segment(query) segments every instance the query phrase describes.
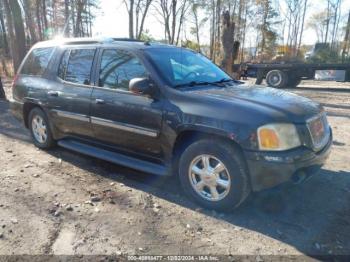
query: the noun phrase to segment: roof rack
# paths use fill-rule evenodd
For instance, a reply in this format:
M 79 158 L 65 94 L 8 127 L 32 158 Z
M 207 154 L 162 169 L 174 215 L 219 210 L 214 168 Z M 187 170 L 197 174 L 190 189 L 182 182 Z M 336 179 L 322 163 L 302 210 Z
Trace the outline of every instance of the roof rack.
M 128 38 L 111 38 L 115 41 L 121 41 L 134 42 L 138 42 L 143 43 L 144 41 L 136 39 Z
M 40 47 L 54 46 L 61 45 L 80 45 L 99 44 L 108 43 L 123 42 L 127 42 L 144 43 L 145 45 L 149 45 L 149 43 L 147 42 L 135 39 L 127 38 L 123 38 L 103 37 L 100 37 L 96 38 L 62 38 L 39 42 L 35 45 L 37 48 Z
M 126 38 L 121 38 L 105 37 L 102 37 L 98 38 L 71 38 L 63 39 L 63 43 L 67 45 L 72 44 L 87 44 L 106 43 L 110 43 L 118 41 L 133 42 L 138 42 L 143 43 L 144 41 L 136 39 Z

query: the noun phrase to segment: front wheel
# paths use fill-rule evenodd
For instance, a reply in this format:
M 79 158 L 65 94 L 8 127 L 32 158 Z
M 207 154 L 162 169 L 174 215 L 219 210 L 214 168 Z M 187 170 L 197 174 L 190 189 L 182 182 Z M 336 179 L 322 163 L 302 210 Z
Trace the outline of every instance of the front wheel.
M 32 138 L 35 145 L 39 148 L 43 149 L 47 149 L 53 147 L 55 144 L 55 142 L 52 136 L 52 135 L 47 117 L 43 111 L 39 108 L 35 108 L 30 111 L 30 112 L 28 120 L 29 127 Z
M 190 145 L 183 153 L 180 159 L 179 166 L 179 170 L 180 180 L 185 192 L 203 206 L 210 209 L 229 211 L 239 206 L 249 194 L 250 190 L 248 179 L 248 174 L 243 156 L 238 149 L 224 141 L 218 140 L 199 140 Z

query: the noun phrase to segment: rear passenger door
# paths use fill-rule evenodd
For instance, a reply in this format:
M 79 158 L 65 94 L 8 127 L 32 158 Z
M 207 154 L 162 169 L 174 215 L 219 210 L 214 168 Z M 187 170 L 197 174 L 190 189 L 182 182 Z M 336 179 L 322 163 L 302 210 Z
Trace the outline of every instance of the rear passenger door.
M 58 66 L 56 83 L 55 88 L 50 90 L 48 94 L 51 108 L 52 118 L 57 129 L 63 133 L 69 135 L 88 137 L 92 137 L 93 135 L 89 117 L 90 109 L 90 100 L 92 91 L 91 80 L 92 71 L 96 49 L 94 48 L 87 48 L 76 48 L 66 49 L 62 52 Z
M 162 120 L 162 104 L 160 100 L 154 99 L 146 95 L 135 94 L 129 91 L 129 83 L 131 79 L 150 76 L 145 67 L 139 59 L 132 53 L 128 51 L 120 49 L 101 49 L 99 61 L 97 67 L 99 70 L 99 77 L 98 84 L 93 91 L 91 101 L 91 121 L 96 138 L 100 140 L 116 146 L 122 149 L 130 150 L 135 153 L 144 154 L 158 158 L 161 157 L 161 147 L 159 142 L 159 138 Z

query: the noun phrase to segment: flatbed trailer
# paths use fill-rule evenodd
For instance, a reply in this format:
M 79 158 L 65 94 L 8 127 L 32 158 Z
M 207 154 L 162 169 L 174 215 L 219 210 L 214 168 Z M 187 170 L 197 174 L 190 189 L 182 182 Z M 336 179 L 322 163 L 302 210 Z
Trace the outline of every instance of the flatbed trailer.
M 292 63 L 265 63 L 253 64 L 249 63 L 245 65 L 247 70 L 248 76 L 256 77 L 256 84 L 261 84 L 264 78 L 268 86 L 278 88 L 295 87 L 303 80 L 314 79 L 316 70 L 345 70 L 345 81 L 350 83 L 350 64 L 324 64 Z M 237 65 L 234 67 L 237 68 Z

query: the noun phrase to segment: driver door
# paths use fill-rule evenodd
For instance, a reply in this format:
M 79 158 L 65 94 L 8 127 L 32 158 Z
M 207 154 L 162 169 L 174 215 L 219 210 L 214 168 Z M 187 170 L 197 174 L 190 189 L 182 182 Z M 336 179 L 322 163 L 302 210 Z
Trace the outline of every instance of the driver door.
M 155 157 L 161 157 L 162 154 L 159 139 L 162 123 L 162 102 L 145 95 L 135 94 L 129 91 L 129 83 L 131 79 L 148 76 L 147 70 L 137 57 L 130 52 L 120 49 L 101 49 L 99 59 L 99 76 L 98 86 L 94 86 L 91 99 L 91 121 L 95 137 L 99 140 L 124 150 Z

